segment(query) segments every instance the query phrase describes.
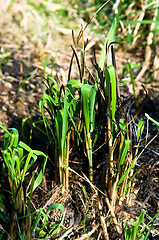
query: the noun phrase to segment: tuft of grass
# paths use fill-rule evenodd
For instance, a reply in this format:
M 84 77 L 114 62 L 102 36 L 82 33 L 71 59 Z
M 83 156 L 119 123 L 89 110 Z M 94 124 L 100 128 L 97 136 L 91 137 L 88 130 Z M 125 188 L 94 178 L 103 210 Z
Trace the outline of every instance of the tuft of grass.
M 88 159 L 89 184 L 93 184 L 94 174 L 94 158 L 93 151 L 100 148 L 100 144 L 107 147 L 101 151 L 107 155 L 108 161 L 106 165 L 105 186 L 105 190 L 108 195 L 109 206 L 114 217 L 115 209 L 123 205 L 125 201 L 129 202 L 129 198 L 131 194 L 131 180 L 135 177 L 134 168 L 137 162 L 137 155 L 141 137 L 143 132 L 143 121 L 139 121 L 138 126 L 137 135 L 135 140 L 136 150 L 135 155 L 132 151 L 132 144 L 134 144 L 130 124 L 135 119 L 129 119 L 128 112 L 125 114 L 124 107 L 125 103 L 121 101 L 120 96 L 119 81 L 116 72 L 116 65 L 114 49 L 115 39 L 116 20 L 115 19 L 104 47 L 106 47 L 105 54 L 103 49 L 100 60 L 98 65 L 95 55 L 93 62 L 96 72 L 95 76 L 88 71 L 85 58 L 86 54 L 85 48 L 87 44 L 84 41 L 84 34 L 85 28 L 81 27 L 77 39 L 72 33 L 73 44 L 72 48 L 73 52 L 69 72 L 68 83 L 64 86 L 59 87 L 53 77 L 50 75 L 44 79 L 46 90 L 41 99 L 39 104 L 43 119 L 41 122 L 46 127 L 44 132 L 48 137 L 53 153 L 52 158 L 55 165 L 55 169 L 56 181 L 63 185 L 63 190 L 67 190 L 69 185 L 69 153 L 71 148 L 77 148 L 81 142 L 84 152 Z M 79 80 L 71 79 L 71 70 L 74 57 L 78 66 L 79 76 Z M 87 70 L 93 80 L 93 84 L 88 80 L 86 76 Z M 81 37 L 83 48 L 79 50 L 78 46 Z M 81 59 L 78 58 L 78 50 L 81 54 Z M 121 234 L 121 230 L 117 227 L 118 234 Z M 37 128 L 37 122 L 32 125 Z M 119 224 L 115 219 L 115 225 Z M 79 118 L 79 122 L 74 120 Z M 69 140 L 73 138 L 73 143 Z M 104 226 L 106 235 L 106 228 L 104 224 Z
M 0 215 L 1 220 L 10 224 L 9 230 L 9 234 L 12 239 L 17 235 L 17 230 L 24 238 L 30 239 L 30 232 L 31 228 L 30 221 L 30 216 L 31 204 L 33 193 L 38 186 L 39 186 L 42 181 L 47 160 L 47 156 L 41 151 L 33 150 L 27 145 L 23 142 L 19 140 L 19 134 L 16 128 L 11 128 L 7 130 L 4 126 L 0 124 L 0 127 L 5 131 L 4 140 L 3 153 L 2 151 L 3 163 L 2 168 L 3 176 L 1 176 L 2 184 L 6 181 L 10 188 L 9 193 L 9 198 L 11 198 L 12 206 L 10 215 L 11 219 L 11 223 L 7 219 L 7 215 L 5 212 L 6 209 L 3 208 L 4 212 L 5 213 Z M 38 166 L 35 170 L 32 170 L 32 174 L 30 176 L 30 180 L 28 186 L 25 191 L 24 184 L 25 180 L 29 174 L 33 165 L 37 160 L 39 156 L 43 156 L 44 160 L 41 170 Z M 7 181 L 3 178 L 6 174 L 8 178 Z M 26 195 L 28 199 L 27 207 L 26 204 Z M 3 185 L 4 193 L 7 189 Z M 19 218 L 24 217 L 22 221 Z M 3 195 L 3 198 L 7 194 Z
M 140 215 L 135 223 L 127 221 L 124 232 L 125 240 L 134 240 L 138 239 L 140 240 L 144 240 L 148 239 L 148 237 L 152 229 L 152 228 L 156 221 L 159 215 L 159 213 L 158 213 L 153 217 L 151 221 L 149 221 L 147 225 L 140 230 L 141 226 L 142 223 L 146 213 L 147 212 L 143 209 L 140 214 Z M 148 231 L 147 232 L 147 233 L 144 232 L 147 226 L 147 228 L 149 227 Z M 150 223 L 151 225 L 149 228 Z M 152 221 L 152 225 L 151 223 Z

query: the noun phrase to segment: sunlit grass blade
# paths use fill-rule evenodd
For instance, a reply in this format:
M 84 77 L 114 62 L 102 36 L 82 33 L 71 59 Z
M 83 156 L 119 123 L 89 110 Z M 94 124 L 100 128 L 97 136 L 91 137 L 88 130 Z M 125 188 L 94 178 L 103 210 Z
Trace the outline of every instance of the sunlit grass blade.
M 48 62 L 49 58 L 47 58 L 49 57 L 45 58 L 43 65 L 44 71 L 43 69 L 44 74 L 44 78 L 48 77 L 46 75 L 46 69 Z
M 159 216 L 159 213 L 158 213 L 147 223 L 149 224 L 145 224 L 147 225 L 140 231 L 139 236 L 144 232 L 147 227 L 151 224 L 151 225 L 147 233 L 143 238 L 143 240 L 149 239 L 148 238 L 149 234 L 150 234 L 153 227 L 157 220 Z
M 67 149 L 69 152 L 69 148 L 68 150 L 66 144 L 67 143 L 68 137 L 67 132 L 68 134 L 68 107 L 69 109 L 68 102 L 68 96 L 69 94 L 66 90 L 64 101 L 64 105 L 62 117 L 62 127 L 61 144 L 61 157 L 62 165 L 63 181 L 63 188 L 64 186 L 67 190 L 68 188 L 68 170 L 66 169 L 64 173 L 64 169 L 63 166 L 64 164 L 68 165 L 68 160 L 67 163 L 64 162 L 69 159 L 67 159 L 66 155 L 67 157 L 67 153 L 69 157 L 69 153 L 66 152 Z M 69 142 L 68 143 L 69 145 Z
M 151 23 L 159 24 L 159 21 L 150 20 L 146 20 L 138 21 L 139 20 L 133 21 L 134 20 L 130 21 L 123 22 L 124 25 L 131 25 L 139 23 L 142 24 L 153 24 Z
M 146 212 L 143 208 L 140 214 L 140 215 L 135 223 L 134 222 L 130 222 L 128 220 L 125 227 L 124 236 L 125 234 L 125 239 L 128 240 L 134 240 L 138 239 L 138 229 L 144 218 Z M 133 228 L 127 227 L 130 226 L 128 225 L 133 226 Z
M 46 104 L 50 111 L 52 115 L 53 119 L 55 119 L 56 115 L 55 116 L 54 106 L 57 106 L 58 104 L 58 102 L 48 95 L 47 94 L 43 94 L 42 98 L 40 100 L 39 105 L 43 120 L 43 121 L 45 128 L 46 134 L 48 137 L 50 143 L 52 142 L 52 138 L 56 139 L 55 138 L 55 137 L 52 129 L 49 123 L 47 118 L 45 116 L 44 109 L 44 105 Z M 52 134 L 51 138 L 49 132 L 49 130 Z
M 137 163 L 133 164 L 125 171 L 125 172 L 122 176 L 117 183 L 117 186 L 119 186 L 124 180 L 128 175 L 131 170 L 132 169 L 133 169 L 136 164 Z
M 71 79 L 68 83 L 67 85 L 70 85 L 68 84 L 72 85 L 78 89 L 82 89 L 81 88 L 83 84 L 77 80 L 75 79 Z
M 17 231 L 18 237 L 19 235 L 20 240 L 25 240 L 25 238 L 23 236 L 21 232 Z
M 40 125 L 44 124 L 44 120 L 38 120 L 40 121 L 36 121 L 32 123 L 33 127 L 34 127 L 42 133 L 47 136 L 48 136 L 47 133 L 47 131 L 42 130 L 42 127 Z M 51 119 L 45 119 L 47 123 L 48 122 L 52 120 Z M 38 125 L 39 125 L 39 126 L 38 127 Z
M 137 143 L 140 139 L 140 138 L 142 135 L 144 128 L 144 121 L 140 120 L 139 120 L 138 124 L 137 135 Z
M 131 81 L 131 82 L 133 89 L 134 96 L 135 98 L 136 106 L 138 106 L 138 103 L 135 89 L 134 76 L 133 78 L 132 65 L 130 61 L 128 63 L 129 70 Z
M 128 150 L 131 142 L 131 140 L 127 139 L 129 140 L 124 140 L 124 142 L 122 147 L 119 163 L 119 165 L 118 170 L 121 166 L 122 165 L 123 165 L 125 161 Z
M 24 132 L 24 126 L 29 118 L 31 120 L 30 129 L 29 143 L 29 145 L 30 145 L 32 138 L 32 129 L 33 131 L 32 126 L 32 116 L 29 116 L 25 118 L 22 120 L 22 133 L 23 141 L 27 143 L 27 142 Z
M 27 84 L 29 84 L 29 82 L 36 74 L 38 69 L 35 69 L 34 71 L 28 78 L 24 79 L 18 88 L 17 92 L 19 92 L 21 88 L 22 88 Z
M 113 66 L 113 65 L 110 66 L 105 69 L 106 86 L 106 93 L 108 97 L 109 104 L 109 108 L 111 105 L 111 117 L 113 121 L 115 117 L 116 107 L 116 99 L 117 101 L 116 93 L 117 89 L 116 91 L 116 77 L 115 70 Z
M 104 41 L 104 45 L 101 53 L 99 62 L 99 66 L 101 69 L 102 70 L 103 70 L 106 57 L 106 47 L 107 43 L 110 43 L 115 41 L 115 37 L 117 24 L 117 20 L 115 17 L 114 19 L 108 34 L 106 40 Z M 111 52 L 109 51 L 107 62 L 107 66 L 113 65 L 112 64 Z
M 0 128 L 1 128 L 7 133 L 9 134 L 7 135 L 11 135 L 9 131 L 0 123 Z
M 17 129 L 13 128 L 9 128 L 8 130 L 11 134 L 12 138 L 11 136 L 10 145 L 10 147 L 15 147 L 16 148 L 18 144 L 19 138 L 19 134 Z
M 49 221 L 48 215 L 46 214 L 42 208 L 41 208 L 37 210 L 38 213 L 33 223 L 31 231 L 31 236 L 33 236 L 33 234 L 36 230 L 38 225 L 41 220 L 42 216 L 43 218 L 43 224 L 42 228 L 39 229 L 39 232 L 43 230 L 48 223 Z
M 64 207 L 63 205 L 59 203 L 56 203 L 48 207 L 46 214 L 48 215 L 49 211 L 56 209 L 57 209 L 61 210 L 62 214 L 61 219 L 57 222 L 55 222 L 52 226 L 51 230 L 49 232 L 46 237 L 49 236 L 53 236 L 60 230 L 62 221 L 63 221 L 64 213 Z
M 145 116 L 149 119 L 147 120 L 150 120 L 159 127 L 159 122 L 154 119 L 151 117 L 146 113 L 145 112 Z
M 132 240 L 136 240 L 138 227 L 139 227 L 143 220 L 146 212 L 144 209 L 141 211 L 141 213 L 135 224 L 135 225 L 133 229 L 132 236 Z
M 81 89 L 82 101 L 84 117 L 85 121 L 86 135 L 86 145 L 88 157 L 89 163 L 89 176 L 91 181 L 93 181 L 93 168 L 92 151 L 92 142 L 91 133 L 93 132 L 94 126 L 95 116 L 94 112 L 94 108 L 96 92 L 95 87 L 92 87 L 94 86 L 88 84 L 84 84 Z

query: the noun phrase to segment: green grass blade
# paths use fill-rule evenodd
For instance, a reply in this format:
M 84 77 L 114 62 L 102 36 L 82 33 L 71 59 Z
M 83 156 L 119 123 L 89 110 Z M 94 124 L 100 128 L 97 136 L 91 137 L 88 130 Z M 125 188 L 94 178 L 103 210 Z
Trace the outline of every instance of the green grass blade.
M 95 87 L 92 87 L 90 91 L 90 96 L 89 101 L 90 105 L 89 103 L 90 107 L 90 132 L 94 132 L 93 131 L 95 127 L 95 112 L 94 107 L 95 105 L 96 91 Z
M 71 116 L 70 112 L 68 112 L 70 119 L 77 134 L 81 142 L 82 143 L 83 143 L 83 139 L 81 138 L 80 133 L 78 130 L 74 120 L 73 119 L 72 114 Z
M 159 213 L 157 213 L 148 223 L 142 230 L 139 234 L 140 236 L 142 234 L 145 229 L 149 226 L 152 221 L 153 221 L 153 222 L 150 227 L 146 235 L 146 237 L 145 235 L 143 239 L 145 240 L 149 238 L 148 237 L 153 227 L 159 216 Z
M 125 74 L 129 69 L 129 65 L 127 64 L 123 69 L 121 77 L 121 80 L 123 78 Z M 139 64 L 135 63 L 131 63 L 131 68 L 133 69 L 134 68 L 138 68 L 136 69 L 141 70 L 141 66 Z
M 39 173 L 36 179 L 35 180 L 33 188 L 33 192 L 41 183 L 43 178 L 46 165 L 47 161 L 47 157 L 48 158 L 45 154 L 44 161 L 42 167 L 42 168 Z
M 24 134 L 24 126 L 28 119 L 31 119 L 31 125 L 30 132 L 29 141 L 29 145 L 30 145 L 32 138 L 32 125 L 33 127 L 32 122 L 32 116 L 29 116 L 25 118 L 22 120 L 22 137 L 24 142 L 27 142 L 26 138 Z
M 3 223 L 8 224 L 9 222 L 7 218 L 6 216 L 5 218 L 5 214 L 6 213 L 2 214 L 2 211 L 0 211 L 0 219 Z
M 43 73 L 44 71 L 44 78 L 46 78 L 46 69 L 49 58 L 47 58 L 49 57 L 45 58 L 43 65 L 44 69 Z
M 11 134 L 10 147 L 15 147 L 16 148 L 18 144 L 19 138 L 19 134 L 17 129 L 13 128 L 9 128 L 8 130 Z
M 49 235 L 50 233 L 52 237 L 60 228 L 60 225 L 63 220 L 65 210 L 64 212 L 64 206 L 60 203 L 56 203 L 48 207 L 46 214 L 48 215 L 49 211 L 52 210 L 57 209 L 61 210 L 62 214 L 61 219 L 57 222 L 56 222 L 49 233 Z M 56 229 L 56 230 L 53 229 L 57 228 Z M 53 234 L 52 232 L 53 230 Z
M 2 155 L 5 163 L 8 169 L 9 172 L 11 167 L 10 165 L 11 159 L 11 155 L 8 150 L 3 150 Z
M 48 216 L 48 212 L 51 210 L 57 209 L 61 210 L 62 214 L 62 216 L 63 218 L 64 214 L 64 206 L 60 203 L 54 203 L 56 204 L 52 204 L 52 205 L 48 207 L 47 212 L 46 212 Z M 62 219 L 61 217 L 61 221 Z
M 145 116 L 149 119 L 147 120 L 150 120 L 154 123 L 159 127 L 159 122 L 155 120 L 146 113 L 145 112 Z
M 131 183 L 135 176 L 137 175 L 142 168 L 138 169 L 129 180 L 126 186 L 126 193 L 125 193 L 127 195 L 130 189 L 129 187 L 129 184 Z M 129 168 L 130 168 L 130 170 L 136 165 L 136 163 L 131 165 L 128 169 L 129 170 Z M 130 171 L 128 172 L 129 173 Z M 132 165 L 133 165 L 133 166 Z M 132 166 L 132 167 L 131 166 Z M 130 167 L 131 167 L 131 168 Z M 128 175 L 128 174 L 127 175 Z
M 131 82 L 133 89 L 135 100 L 137 108 L 138 107 L 138 103 L 136 94 L 135 89 L 134 79 L 132 69 L 132 65 L 130 61 L 128 63 L 129 70 L 131 81 Z
M 29 163 L 31 160 L 32 157 L 34 160 L 33 162 L 32 160 L 32 165 L 34 161 L 35 162 L 37 160 L 37 156 L 34 155 L 32 151 L 30 151 L 25 162 L 25 164 L 23 170 L 22 177 L 21 178 L 21 182 L 25 181 L 24 180 L 25 175 L 27 171 L 29 168 Z
M 44 120 L 40 120 L 32 123 L 33 127 L 34 127 L 45 135 L 47 136 L 47 133 L 40 128 L 42 127 L 38 127 L 37 124 L 42 123 L 44 124 Z M 51 119 L 46 119 L 46 123 L 48 121 L 51 121 Z
M 18 148 L 18 156 L 16 160 L 16 165 L 18 166 L 16 166 L 18 173 L 19 177 L 21 174 L 21 166 L 22 164 L 21 159 L 23 159 L 24 152 L 23 148 Z
M 33 223 L 31 231 L 31 235 L 32 237 L 33 233 L 36 229 L 38 224 L 41 220 L 41 217 L 43 217 L 43 225 L 40 229 L 40 231 L 45 228 L 45 227 L 47 224 L 49 220 L 47 214 L 45 214 L 42 208 L 41 208 L 37 210 L 38 213 Z
M 106 86 L 106 93 L 108 97 L 109 110 L 110 108 L 111 110 L 111 117 L 113 121 L 115 119 L 116 105 L 116 79 L 115 70 L 113 66 L 113 65 L 110 66 L 105 69 Z
M 62 152 L 61 147 L 62 132 L 62 128 L 63 114 L 63 109 L 62 109 L 58 111 L 58 114 L 56 118 L 55 119 L 56 132 L 57 138 L 58 147 L 59 149 L 58 148 L 60 155 L 62 154 L 61 150 Z
M 20 240 L 25 240 L 25 238 L 23 236 L 21 232 L 17 231 L 18 237 L 19 235 Z
M 39 212 L 38 212 L 37 216 L 36 216 L 31 229 L 31 237 L 33 233 L 35 231 L 37 226 L 41 219 L 40 220 L 41 212 L 42 211 L 44 211 L 42 209 L 38 209 Z
M 28 145 L 21 141 L 20 141 L 18 145 L 18 147 L 20 147 L 24 149 L 28 152 L 32 151 L 32 150 Z
M 18 93 L 22 87 L 23 88 L 26 84 L 29 84 L 29 82 L 37 72 L 38 69 L 35 69 L 33 73 L 31 74 L 32 75 L 27 78 L 25 78 L 18 88 L 17 91 Z
M 132 236 L 132 240 L 136 240 L 137 234 L 137 230 L 140 225 L 142 222 L 144 218 L 146 212 L 143 208 L 141 212 L 141 213 L 138 219 L 137 220 L 135 225 L 133 229 Z
M 69 84 L 72 85 L 78 89 L 82 89 L 81 88 L 83 84 L 77 80 L 73 79 L 72 79 L 66 84 L 69 85 Z
M 81 89 L 82 101 L 84 116 L 85 120 L 86 130 L 87 134 L 89 134 L 90 128 L 90 117 L 89 102 L 90 91 L 92 87 L 93 86 L 86 84 L 84 84 Z
M 91 133 L 94 129 L 94 123 L 95 119 L 94 108 L 96 92 L 95 87 L 92 87 L 94 86 L 88 84 L 84 84 L 81 89 L 82 100 L 83 110 L 85 122 L 86 131 L 87 139 L 86 138 L 87 142 L 86 145 L 88 158 L 89 162 L 89 175 L 91 182 L 93 179 L 93 169 L 92 152 L 92 142 Z
M 9 134 L 7 135 L 11 135 L 9 131 L 1 124 L 0 123 L 0 128 L 1 128 L 7 133 Z
M 85 121 L 86 128 L 87 134 L 88 134 L 93 131 L 94 127 L 94 119 L 95 121 L 94 109 L 96 93 L 95 87 L 91 86 L 93 85 L 84 84 L 81 89 L 82 99 L 83 109 Z
M 53 139 L 50 137 L 49 131 L 50 131 L 51 132 L 54 139 L 55 139 L 54 136 L 52 129 L 48 121 L 45 116 L 44 111 L 44 106 L 46 101 L 48 106 L 48 107 L 52 115 L 53 119 L 55 119 L 55 114 L 53 106 L 55 105 L 56 107 L 58 104 L 59 103 L 55 101 L 57 100 L 55 100 L 48 95 L 47 94 L 43 94 L 42 98 L 40 99 L 39 106 L 42 116 L 44 125 L 45 126 L 46 134 L 48 138 L 50 143 L 51 143 L 51 139 Z M 48 132 L 48 128 L 49 130 Z
M 99 66 L 101 69 L 102 70 L 103 70 L 106 57 L 106 44 L 109 42 L 110 43 L 114 41 L 115 41 L 115 37 L 117 24 L 117 20 L 115 17 L 114 19 L 110 29 L 106 39 L 104 43 L 104 44 L 101 54 L 99 62 Z M 109 51 L 109 53 L 107 61 L 107 66 L 110 66 L 112 64 L 111 51 Z
M 84 186 L 82 186 L 82 191 L 83 189 L 84 194 L 86 197 L 89 203 L 90 203 L 90 199 L 88 195 Z
M 108 98 L 109 113 L 111 117 L 111 82 L 110 75 L 107 67 L 105 70 L 105 74 L 106 88 L 106 95 Z
M 137 163 L 135 163 L 131 165 L 125 172 L 117 183 L 117 186 L 119 186 L 124 180 L 128 175 L 131 170 L 136 164 Z
M 124 142 L 122 148 L 120 157 L 118 171 L 121 166 L 122 165 L 124 164 L 126 156 L 127 153 L 131 142 L 131 140 L 127 139 L 129 140 L 124 140 Z
M 139 120 L 138 124 L 137 135 L 137 142 L 138 142 L 143 132 L 144 128 L 144 122 L 145 121 Z
M 67 103 L 68 96 L 68 92 L 67 90 L 65 95 L 64 102 L 64 107 L 63 111 L 62 126 L 62 137 L 61 142 L 62 156 L 64 156 L 65 152 L 65 148 L 66 134 L 68 130 L 68 111 L 67 113 L 68 107 L 68 101 Z
M 140 21 L 136 20 L 137 21 L 127 21 L 122 23 L 125 25 L 131 25 L 139 23 L 142 24 L 153 24 L 151 23 L 159 24 L 159 21 L 149 20 L 144 20 Z

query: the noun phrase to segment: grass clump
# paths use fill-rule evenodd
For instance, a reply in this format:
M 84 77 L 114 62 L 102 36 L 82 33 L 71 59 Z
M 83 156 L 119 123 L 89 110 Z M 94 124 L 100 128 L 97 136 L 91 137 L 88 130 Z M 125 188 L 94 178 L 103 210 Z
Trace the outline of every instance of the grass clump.
M 104 167 L 104 174 L 102 179 L 99 180 L 102 187 L 102 193 L 106 199 L 107 207 L 111 213 L 116 231 L 120 237 L 122 234 L 122 221 L 117 220 L 115 212 L 122 207 L 124 203 L 130 204 L 133 187 L 132 181 L 135 176 L 134 169 L 138 159 L 138 150 L 144 127 L 144 122 L 139 120 L 137 124 L 137 133 L 133 134 L 132 129 L 134 120 L 137 115 L 131 118 L 128 102 L 132 101 L 130 97 L 122 101 L 120 94 L 119 81 L 116 72 L 116 63 L 114 50 L 116 23 L 115 19 L 104 45 L 98 65 L 95 54 L 92 62 L 97 74 L 92 74 L 87 66 L 86 59 L 85 60 L 87 42 L 84 42 L 84 33 L 86 28 L 81 27 L 76 39 L 72 31 L 73 46 L 71 46 L 73 51 L 68 76 L 68 83 L 64 86 L 59 87 L 51 75 L 44 80 L 46 87 L 46 92 L 42 97 L 40 103 L 40 109 L 43 117 L 43 121 L 45 128 L 45 133 L 48 137 L 53 153 L 52 158 L 56 169 L 58 169 L 59 178 L 58 182 L 62 184 L 63 191 L 68 190 L 69 184 L 69 170 L 78 175 L 80 174 L 69 167 L 69 155 L 71 151 L 76 152 L 82 147 L 83 155 L 87 156 L 88 165 L 89 179 L 84 175 L 84 179 L 92 186 L 96 193 L 101 192 L 98 188 L 98 184 L 95 184 L 95 165 L 101 165 L 100 155 L 105 156 Z M 77 64 L 79 75 L 79 79 L 71 79 L 71 72 L 73 61 L 74 57 Z M 103 222 L 103 218 L 101 218 L 105 239 L 109 239 L 107 232 L 107 226 Z M 83 48 L 79 49 L 80 38 L 82 40 L 81 45 Z M 134 89 L 135 100 L 137 105 L 137 99 Z M 37 127 L 36 122 L 33 126 Z M 133 145 L 137 146 L 133 149 Z
M 16 128 L 5 129 L 0 123 L 0 127 L 5 131 L 3 151 L 2 155 L 3 159 L 2 167 L 1 172 L 2 176 L 1 178 L 3 190 L 2 200 L 1 204 L 2 210 L 0 215 L 0 219 L 6 224 L 9 225 L 9 231 L 8 233 L 11 239 L 16 239 L 18 230 L 18 235 L 23 235 L 23 238 L 30 239 L 31 233 L 31 214 L 30 216 L 32 196 L 35 190 L 40 184 L 42 181 L 47 160 L 47 156 L 41 151 L 33 150 L 27 145 L 23 142 L 19 140 L 19 134 Z M 40 170 L 38 166 L 35 170 L 32 170 L 32 175 L 30 172 L 33 166 L 37 160 L 40 155 L 45 159 Z M 12 203 L 9 216 L 7 216 L 7 207 L 4 202 L 6 200 L 8 203 L 8 199 L 11 199 Z M 30 173 L 28 185 L 29 186 L 25 187 L 25 183 L 27 178 Z M 5 184 L 9 184 L 9 193 L 7 189 L 6 190 Z M 6 181 L 5 176 L 9 177 L 8 178 L 8 182 Z M 27 199 L 27 208 L 26 205 L 26 197 Z

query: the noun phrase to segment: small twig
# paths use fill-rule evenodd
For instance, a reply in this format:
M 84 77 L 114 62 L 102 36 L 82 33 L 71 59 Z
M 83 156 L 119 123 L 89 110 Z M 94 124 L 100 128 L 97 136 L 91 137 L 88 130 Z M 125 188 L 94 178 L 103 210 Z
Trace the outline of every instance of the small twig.
M 89 21 L 85 26 L 83 31 L 85 31 L 87 27 L 90 23 L 92 20 L 101 9 L 105 7 L 106 4 L 107 6 L 107 3 L 111 0 L 109 0 L 105 2 L 94 14 L 90 19 Z
M 135 160 L 137 163 L 137 161 L 145 150 L 159 135 L 159 133 L 157 133 L 147 144 L 138 156 L 137 156 Z
M 67 234 L 69 234 L 77 227 L 74 226 L 70 228 L 59 238 L 58 239 L 58 240 L 62 240 L 66 237 L 69 235 Z
M 55 192 L 51 197 L 46 203 L 43 207 L 43 209 L 44 209 L 50 204 L 52 200 L 55 196 L 59 190 L 62 186 L 63 185 L 60 185 Z
M 85 234 L 84 234 L 79 238 L 74 239 L 76 240 L 82 240 L 87 239 L 96 231 L 99 226 L 99 224 L 97 224 L 89 233 Z
M 159 153 L 150 148 L 147 149 L 149 150 L 158 156 L 159 156 Z
M 81 178 L 85 181 L 89 183 L 90 185 L 94 190 L 95 192 L 96 190 L 99 191 L 102 195 L 106 196 L 106 194 L 104 193 L 92 183 L 90 181 L 85 175 L 83 172 L 84 177 L 83 177 L 78 173 L 69 167 L 68 166 L 68 170 L 69 170 Z

